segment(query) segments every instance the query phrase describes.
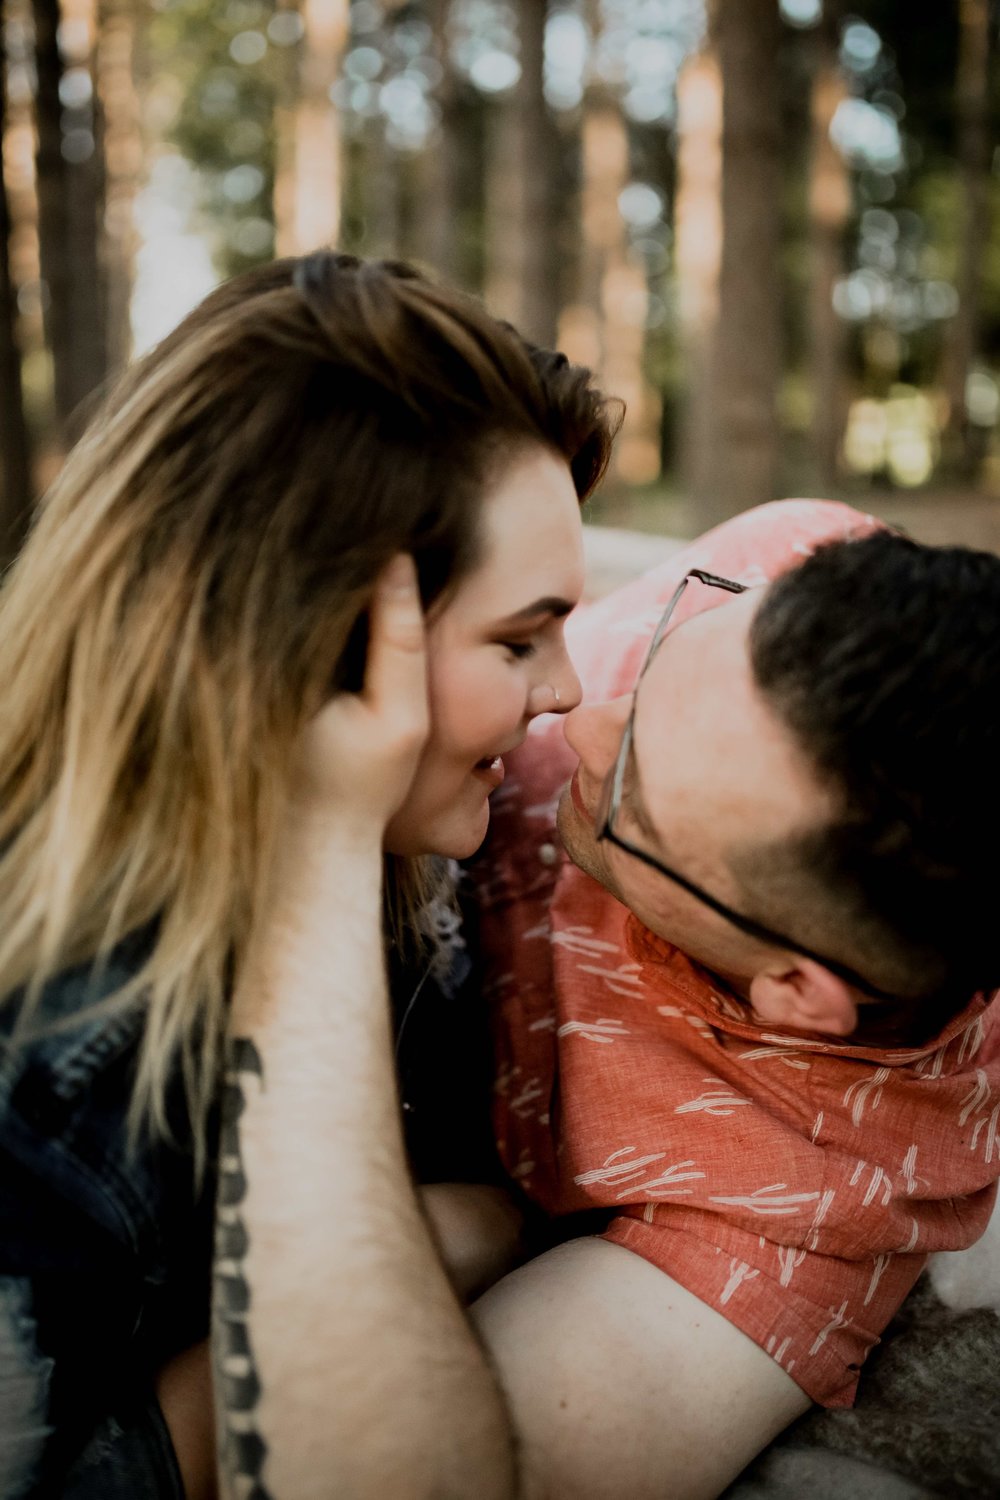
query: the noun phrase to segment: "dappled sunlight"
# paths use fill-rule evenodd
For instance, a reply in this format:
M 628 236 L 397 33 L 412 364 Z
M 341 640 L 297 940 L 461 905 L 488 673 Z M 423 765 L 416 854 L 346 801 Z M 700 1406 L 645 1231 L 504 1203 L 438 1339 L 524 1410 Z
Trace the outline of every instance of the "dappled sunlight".
M 766 13 L 726 0 L 710 15 L 703 0 L 242 0 L 137 0 L 101 10 L 90 0 L 62 0 L 60 71 L 49 103 L 40 98 L 30 5 L 11 0 L 5 25 L 8 100 L 3 152 L 11 219 L 12 313 L 27 414 L 20 428 L 41 474 L 58 465 L 69 405 L 167 332 L 213 284 L 267 258 L 332 243 L 351 254 L 401 256 L 466 287 L 540 343 L 559 343 L 626 402 L 626 419 L 608 481 L 614 491 L 685 493 L 702 523 L 794 487 L 834 492 L 868 480 L 910 491 L 953 480 L 993 492 L 1000 472 L 1000 265 L 985 227 L 1000 209 L 1000 161 L 976 120 L 986 120 L 980 4 L 936 17 L 919 46 L 901 11 L 860 5 L 838 18 L 818 0 L 778 0 L 766 48 L 758 44 Z M 74 266 L 92 265 L 96 294 L 70 305 Z M 40 193 L 36 161 L 60 157 L 59 188 Z

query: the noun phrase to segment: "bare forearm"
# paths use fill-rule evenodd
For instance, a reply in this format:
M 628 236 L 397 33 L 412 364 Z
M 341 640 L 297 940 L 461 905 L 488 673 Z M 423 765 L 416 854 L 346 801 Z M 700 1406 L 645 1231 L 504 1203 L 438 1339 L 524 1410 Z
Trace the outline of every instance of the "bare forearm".
M 241 1497 L 252 1474 L 274 1500 L 312 1497 L 509 1496 L 514 1490 L 512 1451 L 504 1408 L 497 1387 L 445 1276 L 410 1182 L 398 1120 L 378 926 L 380 862 L 377 846 L 359 855 L 306 837 L 286 862 L 280 897 L 236 1000 L 222 1157 L 214 1328 L 224 1494 Z

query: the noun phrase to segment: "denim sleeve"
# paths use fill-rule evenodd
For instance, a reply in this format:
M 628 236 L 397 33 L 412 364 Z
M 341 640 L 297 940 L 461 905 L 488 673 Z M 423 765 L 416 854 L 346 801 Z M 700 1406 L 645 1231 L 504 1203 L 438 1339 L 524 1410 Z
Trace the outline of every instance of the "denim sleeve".
M 40 1352 L 30 1279 L 0 1275 L 0 1497 L 4 1500 L 133 1500 L 184 1500 L 184 1491 L 171 1440 L 153 1390 L 142 1381 L 93 1427 L 68 1467 L 49 1417 L 54 1361 Z
M 55 1490 L 49 1487 L 44 1490 L 45 1500 L 128 1500 L 185 1500 L 185 1494 L 172 1443 L 159 1404 L 150 1388 L 123 1409 L 102 1421 Z
M 30 1282 L 27 1278 L 0 1277 L 0 1494 L 7 1500 L 16 1500 L 31 1495 L 39 1477 L 43 1457 L 51 1429 L 47 1421 L 53 1361 L 42 1354 L 38 1345 Z

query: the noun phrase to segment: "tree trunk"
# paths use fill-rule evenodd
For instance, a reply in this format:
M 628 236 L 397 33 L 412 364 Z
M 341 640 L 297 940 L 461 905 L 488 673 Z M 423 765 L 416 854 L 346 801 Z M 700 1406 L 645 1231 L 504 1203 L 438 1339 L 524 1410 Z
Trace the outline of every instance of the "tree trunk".
M 365 123 L 363 142 L 364 179 L 362 186 L 365 226 L 364 250 L 366 254 L 382 258 L 397 258 L 403 255 L 403 206 L 400 164 L 386 137 L 386 122 L 379 113 Z
M 717 56 L 707 48 L 687 61 L 678 79 L 678 141 L 674 220 L 678 328 L 686 383 L 680 439 L 680 468 L 691 505 L 705 487 L 709 450 L 714 437 L 715 410 L 710 361 L 718 312 L 722 241 L 722 83 Z
M 649 297 L 644 263 L 630 245 L 617 201 L 630 178 L 628 128 L 617 100 L 604 81 L 592 75 L 584 92 L 581 133 L 581 232 L 576 297 L 562 312 L 558 342 L 571 358 L 596 370 L 605 389 L 626 402 L 625 420 L 613 455 L 611 477 L 627 484 L 650 482 L 658 476 L 660 464 L 660 400 L 644 374 L 645 324 Z M 588 11 L 593 50 L 600 33 L 600 7 L 596 0 L 589 0 Z
M 11 274 L 9 248 L 11 223 L 7 187 L 0 158 L 0 458 L 2 462 L 2 492 L 0 496 L 0 566 L 6 566 L 15 556 L 27 526 L 32 502 L 31 451 L 24 409 L 20 350 L 17 333 L 18 322 L 16 293 Z M 0 134 L 6 124 L 6 55 L 0 26 Z
M 58 0 L 33 0 L 37 75 L 36 115 L 38 139 L 37 176 L 41 270 L 46 290 L 46 333 L 52 357 L 56 415 L 63 438 L 72 437 L 86 399 L 104 382 L 107 366 L 104 333 L 104 294 L 99 241 L 103 223 L 103 167 L 98 146 L 100 130 L 92 105 L 73 109 L 72 129 L 64 131 L 60 87 L 65 71 L 57 37 L 62 16 Z M 72 59 L 74 66 L 86 71 L 92 59 L 84 52 Z
M 548 8 L 546 0 L 518 0 L 521 75 L 515 95 L 519 124 L 518 154 L 524 234 L 520 273 L 520 298 L 514 322 L 523 334 L 545 347 L 554 346 L 560 305 L 558 241 L 556 207 L 561 154 L 559 132 L 544 95 L 544 47 Z
M 81 45 L 67 55 L 66 63 L 88 75 L 91 85 L 90 103 L 78 109 L 64 109 L 64 156 L 66 152 L 67 126 L 85 136 L 89 129 L 90 147 L 70 156 L 67 175 L 71 271 L 70 277 L 73 403 L 67 436 L 73 442 L 93 409 L 94 399 L 105 390 L 108 372 L 106 328 L 107 290 L 104 237 L 105 233 L 106 183 L 104 150 L 105 123 L 97 86 L 97 24 L 95 0 L 63 0 L 64 15 L 72 15 Z
M 431 143 L 419 164 L 422 186 L 423 207 L 418 222 L 419 240 L 416 253 L 442 278 L 455 284 L 463 281 L 460 247 L 460 226 L 462 167 L 461 157 L 462 141 L 457 81 L 451 55 L 448 27 L 452 0 L 429 0 L 428 11 L 432 34 L 432 53 L 441 73 L 434 92 L 439 118 Z
M 299 50 L 297 97 L 276 115 L 278 137 L 275 194 L 276 247 L 279 255 L 302 254 L 323 246 L 337 246 L 340 234 L 342 175 L 341 147 L 338 114 L 329 92 L 336 81 L 349 31 L 348 0 L 302 0 L 301 9 L 304 31 Z
M 483 227 L 484 255 L 484 297 L 490 312 L 517 325 L 522 311 L 526 227 L 525 212 L 526 197 L 521 156 L 521 132 L 516 95 L 512 89 L 508 95 L 486 102 L 484 222 Z
M 556 342 L 559 305 L 558 232 L 555 207 L 561 151 L 558 132 L 544 96 L 544 41 L 547 12 L 546 0 L 519 0 L 517 8 L 521 73 L 516 89 L 488 106 L 485 224 L 486 272 L 486 299 L 493 312 L 510 320 L 527 338 L 550 348 Z
M 989 240 L 990 155 L 991 151 L 989 77 L 990 45 L 988 0 L 959 0 L 960 37 L 956 87 L 956 107 L 958 123 L 958 157 L 963 226 L 959 237 L 958 310 L 952 322 L 944 360 L 944 380 L 949 412 L 945 437 L 946 453 L 953 467 L 967 480 L 974 480 L 982 455 L 981 435 L 969 419 L 965 386 L 974 360 L 980 351 L 980 309 L 983 259 Z
M 102 116 L 105 171 L 105 276 L 106 298 L 105 335 L 109 372 L 116 375 L 128 361 L 131 351 L 130 308 L 137 240 L 134 211 L 143 154 L 141 115 L 136 75 L 143 12 L 127 0 L 99 0 L 96 81 Z
M 809 343 L 813 400 L 812 433 L 817 469 L 823 484 L 835 484 L 840 470 L 840 455 L 847 413 L 846 369 L 846 341 L 844 327 L 833 305 L 834 288 L 844 269 L 844 237 L 851 207 L 850 179 L 846 164 L 830 138 L 830 126 L 837 108 L 849 91 L 838 63 L 836 15 L 831 13 L 829 0 L 815 43 L 815 59 L 811 95 L 811 132 L 809 178 L 809 238 L 811 257 L 809 300 Z
M 37 85 L 35 102 L 37 139 L 36 164 L 40 255 L 46 340 L 53 360 L 54 397 L 57 420 L 63 424 L 75 406 L 70 349 L 72 338 L 70 302 L 72 269 L 69 252 L 68 197 L 65 162 L 62 155 L 61 107 L 59 93 L 62 64 L 56 40 L 60 17 L 57 0 L 32 0 Z
M 777 480 L 779 441 L 777 390 L 780 372 L 780 291 L 779 274 L 781 191 L 777 55 L 780 34 L 777 0 L 715 0 L 710 9 L 709 43 L 717 58 L 722 84 L 721 236 L 717 303 L 708 342 L 707 403 L 700 420 L 703 436 L 694 446 L 696 462 L 689 481 L 699 527 L 711 526 L 741 510 L 773 498 Z

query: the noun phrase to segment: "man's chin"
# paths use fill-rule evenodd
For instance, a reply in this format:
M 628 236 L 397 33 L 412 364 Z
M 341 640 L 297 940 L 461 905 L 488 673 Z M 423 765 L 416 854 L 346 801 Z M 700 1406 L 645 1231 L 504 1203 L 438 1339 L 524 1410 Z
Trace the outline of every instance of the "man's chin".
M 592 825 L 582 818 L 573 800 L 569 783 L 562 791 L 558 805 L 556 823 L 561 840 L 571 860 L 582 870 L 614 893 L 609 881 L 601 850 L 595 838 Z

